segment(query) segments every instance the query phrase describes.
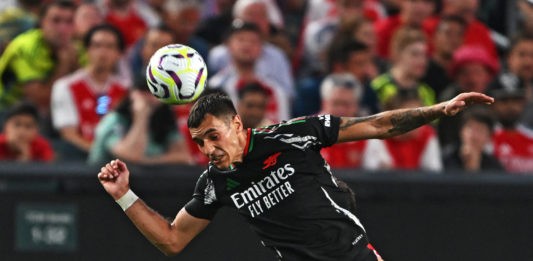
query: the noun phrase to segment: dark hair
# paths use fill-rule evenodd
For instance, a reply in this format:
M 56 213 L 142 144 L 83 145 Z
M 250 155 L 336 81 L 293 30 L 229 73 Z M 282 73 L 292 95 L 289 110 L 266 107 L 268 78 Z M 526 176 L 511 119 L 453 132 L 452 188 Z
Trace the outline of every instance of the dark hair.
M 229 28 L 225 33 L 225 38 L 223 39 L 228 40 L 233 34 L 241 32 L 251 32 L 256 33 L 261 36 L 261 29 L 254 23 L 246 22 L 240 19 L 234 19 Z
M 238 98 L 241 99 L 247 94 L 250 93 L 258 93 L 263 94 L 263 95 L 268 97 L 271 94 L 268 89 L 257 82 L 252 82 L 246 84 L 240 88 L 239 87 L 238 94 Z
M 440 20 L 437 27 L 437 31 L 439 30 L 442 24 L 449 22 L 456 23 L 462 26 L 464 31 L 465 31 L 468 24 L 466 20 L 462 17 L 457 15 L 446 15 L 448 16 L 443 16 Z
M 227 117 L 232 117 L 238 114 L 237 113 L 232 101 L 228 95 L 224 93 L 220 92 L 216 92 L 203 95 L 198 99 L 192 107 L 190 111 L 187 124 L 188 124 L 188 128 L 195 128 L 199 127 L 205 118 L 206 114 L 210 114 L 218 118 Z
M 21 102 L 8 109 L 5 116 L 4 121 L 8 121 L 10 118 L 21 115 L 26 115 L 30 116 L 35 119 L 36 122 L 40 121 L 39 120 L 39 116 L 37 108 L 32 104 L 27 102 Z
M 533 35 L 532 33 L 528 33 L 525 32 L 517 34 L 511 38 L 511 43 L 508 50 L 508 54 L 510 54 L 519 43 L 526 41 L 533 41 Z
M 48 12 L 52 7 L 56 7 L 64 9 L 70 9 L 74 12 L 76 10 L 77 6 L 73 1 L 65 0 L 55 0 L 43 5 L 41 9 L 40 10 L 39 17 L 41 21 L 45 16 L 46 16 Z
M 167 140 L 168 134 L 172 132 L 177 130 L 175 115 L 170 106 L 166 104 L 163 104 L 154 111 L 150 117 L 149 130 L 155 142 L 166 147 L 169 145 Z M 132 101 L 129 95 L 125 95 L 121 102 L 117 106 L 115 110 L 117 113 L 124 117 L 128 123 L 128 129 L 131 127 L 133 114 L 131 110 Z M 148 86 L 142 87 L 137 86 L 137 89 L 144 89 L 148 92 Z M 145 80 L 144 82 L 145 86 L 147 84 Z
M 83 40 L 84 48 L 88 49 L 91 43 L 91 41 L 94 35 L 95 34 L 100 31 L 106 31 L 111 33 L 114 34 L 117 41 L 117 46 L 122 53 L 125 49 L 125 42 L 122 33 L 115 27 L 109 24 L 100 24 L 102 25 L 97 25 L 93 27 L 88 31 Z
M 355 40 L 351 40 L 347 41 L 340 41 L 335 43 L 330 46 L 328 53 L 328 66 L 330 73 L 332 70 L 334 65 L 339 63 L 346 64 L 352 54 L 362 52 L 366 52 L 370 50 L 368 46 L 365 44 Z
M 460 124 L 460 128 L 463 128 L 466 123 L 471 120 L 482 123 L 488 127 L 491 132 L 493 132 L 495 125 L 496 121 L 494 117 L 486 107 L 477 106 L 471 108 L 467 110 L 462 114 Z

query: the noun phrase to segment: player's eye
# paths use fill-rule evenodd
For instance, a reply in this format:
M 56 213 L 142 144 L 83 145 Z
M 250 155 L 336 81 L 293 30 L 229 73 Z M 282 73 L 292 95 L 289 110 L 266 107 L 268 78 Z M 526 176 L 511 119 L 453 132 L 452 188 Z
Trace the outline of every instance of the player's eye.
M 193 138 L 193 141 L 201 147 L 203 147 L 204 143 L 203 140 L 195 138 Z
M 209 138 L 211 141 L 215 141 L 219 139 L 219 136 L 217 135 L 210 135 Z

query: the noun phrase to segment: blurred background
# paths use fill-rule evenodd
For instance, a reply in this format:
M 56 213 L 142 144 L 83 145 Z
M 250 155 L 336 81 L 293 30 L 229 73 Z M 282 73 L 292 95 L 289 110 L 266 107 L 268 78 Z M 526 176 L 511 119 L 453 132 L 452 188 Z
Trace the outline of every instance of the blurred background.
M 163 215 L 171 217 L 190 199 L 196 180 L 208 162 L 191 139 L 185 122 L 191 105 L 165 106 L 149 93 L 143 73 L 151 55 L 159 48 L 174 42 L 194 47 L 205 59 L 209 67 L 208 91 L 224 91 L 232 98 L 246 127 L 255 128 L 299 116 L 327 113 L 339 116 L 366 116 L 386 110 L 436 104 L 462 92 L 477 91 L 496 98 L 494 105 L 472 107 L 456 116 L 444 118 L 396 138 L 345 143 L 321 150 L 338 177 L 342 178 L 357 192 L 358 215 L 366 226 L 371 241 L 386 260 L 533 260 L 533 250 L 529 247 L 532 234 L 533 172 L 533 0 L 135 0 L 53 1 L 5 0 L 0 3 L 0 225 L 0 260 L 168 260 L 142 237 L 97 182 L 96 175 L 102 163 L 119 157 L 133 166 L 132 182 L 137 194 Z M 261 246 L 242 219 L 225 209 L 193 245 L 175 259 L 184 260 L 272 260 L 273 256 Z

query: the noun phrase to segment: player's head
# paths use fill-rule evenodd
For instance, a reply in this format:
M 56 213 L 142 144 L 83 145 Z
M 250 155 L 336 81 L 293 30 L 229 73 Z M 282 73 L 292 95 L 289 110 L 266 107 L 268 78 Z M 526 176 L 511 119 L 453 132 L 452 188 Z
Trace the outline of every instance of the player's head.
M 242 142 L 240 139 L 243 129 L 243 125 L 230 98 L 225 94 L 219 92 L 201 96 L 191 108 L 188 120 L 188 127 L 192 138 L 198 146 L 201 152 L 209 158 L 212 164 L 221 169 L 227 169 L 242 155 L 243 149 Z

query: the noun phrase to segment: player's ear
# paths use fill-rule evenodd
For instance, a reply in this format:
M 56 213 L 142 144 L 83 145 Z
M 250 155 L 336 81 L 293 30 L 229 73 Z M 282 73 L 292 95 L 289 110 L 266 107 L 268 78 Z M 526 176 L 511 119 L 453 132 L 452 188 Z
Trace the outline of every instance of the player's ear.
M 235 127 L 237 131 L 239 131 L 243 130 L 243 125 L 242 120 L 239 115 L 234 115 L 232 121 L 232 123 Z

